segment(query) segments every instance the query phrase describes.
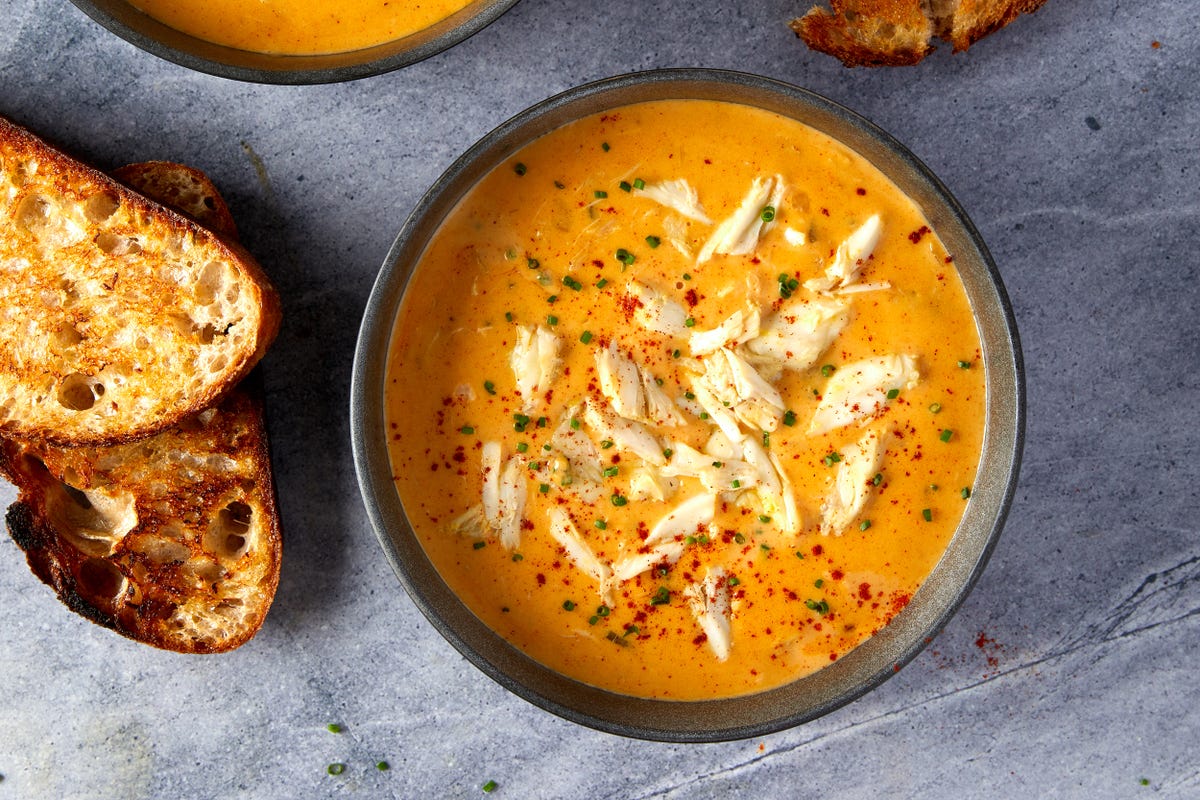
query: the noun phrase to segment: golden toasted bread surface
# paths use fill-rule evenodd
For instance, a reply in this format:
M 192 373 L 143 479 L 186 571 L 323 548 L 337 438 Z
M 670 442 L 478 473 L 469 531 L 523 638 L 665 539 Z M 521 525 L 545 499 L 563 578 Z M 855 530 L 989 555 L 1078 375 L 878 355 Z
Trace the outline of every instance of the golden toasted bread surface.
M 228 206 L 211 179 L 202 171 L 186 165 L 165 161 L 151 161 L 127 165 L 113 171 L 112 175 L 136 191 L 162 204 L 179 211 L 210 230 L 235 240 L 239 238 L 236 223 Z
M 278 296 L 258 265 L 241 247 L 58 151 L 25 130 L 0 117 L 0 338 L 8 345 L 0 354 L 0 433 L 17 438 L 73 445 L 113 444 L 158 432 L 212 405 L 253 367 L 277 333 L 280 317 Z
M 279 576 L 281 541 L 260 398 L 240 386 L 218 405 L 145 440 L 121 445 L 71 448 L 9 440 L 0 442 L 0 468 L 19 489 L 19 499 L 6 513 L 10 534 L 26 554 L 30 567 L 73 611 L 138 641 L 182 653 L 224 652 L 245 643 L 259 629 L 273 599 Z
M 972 43 L 1010 23 L 1021 14 L 1036 12 L 1047 0 L 829 0 L 830 8 L 814 7 L 802 17 L 791 21 L 791 28 L 811 48 L 837 57 L 847 66 L 903 66 L 916 64 L 935 49 L 932 40 L 936 37 L 952 43 L 955 52 L 966 50 Z

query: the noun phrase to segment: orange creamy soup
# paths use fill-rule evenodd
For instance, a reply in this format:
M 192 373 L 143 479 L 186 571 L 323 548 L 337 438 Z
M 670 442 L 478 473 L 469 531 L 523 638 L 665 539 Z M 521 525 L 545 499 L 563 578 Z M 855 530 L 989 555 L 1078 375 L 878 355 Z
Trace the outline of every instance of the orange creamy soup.
M 755 108 L 705 101 L 667 101 L 628 106 L 567 125 L 532 143 L 485 177 L 444 221 L 411 280 L 390 347 L 387 408 L 394 479 L 408 517 L 439 573 L 474 613 L 521 650 L 560 673 L 612 691 L 645 697 L 690 699 L 737 695 L 775 687 L 832 663 L 882 628 L 904 607 L 944 551 L 966 507 L 982 445 L 985 394 L 978 332 L 952 259 L 914 205 L 860 155 L 800 123 Z
M 398 39 L 429 27 L 467 6 L 473 0 L 253 0 L 130 0 L 134 6 L 171 27 L 210 42 L 249 51 L 295 55 L 327 54 L 358 50 Z

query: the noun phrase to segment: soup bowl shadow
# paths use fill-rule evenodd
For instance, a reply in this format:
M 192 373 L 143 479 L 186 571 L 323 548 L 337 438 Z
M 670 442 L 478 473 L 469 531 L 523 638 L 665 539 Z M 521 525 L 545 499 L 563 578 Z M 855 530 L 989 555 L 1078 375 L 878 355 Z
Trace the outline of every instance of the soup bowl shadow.
M 847 109 L 803 89 L 752 75 L 714 70 L 685 69 L 634 73 L 578 87 L 546 100 L 499 126 L 459 158 L 424 196 L 402 228 L 383 265 L 365 311 L 356 350 L 350 404 L 352 444 L 363 499 L 385 555 L 403 585 L 433 626 L 479 669 L 522 698 L 568 720 L 619 735 L 670 742 L 711 742 L 760 736 L 804 723 L 842 706 L 882 683 L 918 654 L 953 615 L 979 577 L 997 541 L 1015 491 L 1024 433 L 1024 384 L 1022 358 L 1011 307 L 994 263 L 974 226 L 944 185 L 911 153 L 888 134 Z M 454 206 L 479 179 L 533 139 L 576 119 L 633 103 L 669 99 L 719 100 L 753 106 L 794 118 L 844 143 L 871 162 L 916 203 L 955 260 L 980 333 L 987 394 L 985 432 L 977 480 L 963 518 L 943 556 L 903 611 L 878 633 L 827 667 L 774 689 L 736 697 L 697 701 L 656 700 L 616 694 L 569 678 L 531 659 L 490 629 L 467 608 L 440 577 L 409 524 L 392 479 L 384 417 L 387 358 L 393 327 L 408 281 L 427 243 Z
M 425 29 L 392 41 L 353 51 L 315 55 L 293 55 L 253 52 L 213 43 L 170 27 L 139 10 L 127 0 L 71 0 L 73 4 L 105 28 L 134 45 L 160 58 L 197 71 L 240 81 L 269 84 L 317 84 L 341 82 L 382 74 L 426 59 L 472 36 L 504 14 L 518 0 L 475 0 L 461 10 Z

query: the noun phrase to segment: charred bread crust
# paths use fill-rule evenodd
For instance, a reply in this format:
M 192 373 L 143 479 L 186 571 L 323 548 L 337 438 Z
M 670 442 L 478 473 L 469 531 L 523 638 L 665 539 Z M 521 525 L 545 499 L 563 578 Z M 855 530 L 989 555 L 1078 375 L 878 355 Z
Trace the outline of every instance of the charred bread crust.
M 63 448 L 11 441 L 0 442 L 0 467 L 18 485 L 19 497 L 5 515 L 10 535 L 25 554 L 32 570 L 74 612 L 137 641 L 181 653 L 212 653 L 232 650 L 250 639 L 261 626 L 278 585 L 281 556 L 281 535 L 260 398 L 239 387 L 220 404 L 172 429 L 138 443 L 106 447 Z

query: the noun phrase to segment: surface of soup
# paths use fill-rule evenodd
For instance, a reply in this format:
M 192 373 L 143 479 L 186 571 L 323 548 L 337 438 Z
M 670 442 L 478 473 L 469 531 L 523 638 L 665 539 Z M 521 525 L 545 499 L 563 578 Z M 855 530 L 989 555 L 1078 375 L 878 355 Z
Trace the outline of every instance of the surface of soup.
M 709 101 L 665 101 L 627 106 L 561 127 L 522 149 L 480 181 L 439 227 L 411 279 L 393 333 L 387 380 L 387 426 L 396 486 L 411 524 L 439 573 L 474 613 L 523 652 L 563 674 L 612 691 L 646 697 L 690 699 L 737 695 L 775 687 L 835 661 L 883 627 L 902 610 L 941 556 L 967 505 L 982 445 L 985 393 L 978 333 L 953 261 L 916 207 L 870 164 L 846 147 L 795 121 L 747 106 Z
M 206 41 L 248 51 L 293 55 L 329 54 L 357 50 L 392 41 L 428 28 L 467 6 L 473 0 L 322 0 L 318 2 L 302 0 L 130 0 L 134 6 L 171 27 Z

